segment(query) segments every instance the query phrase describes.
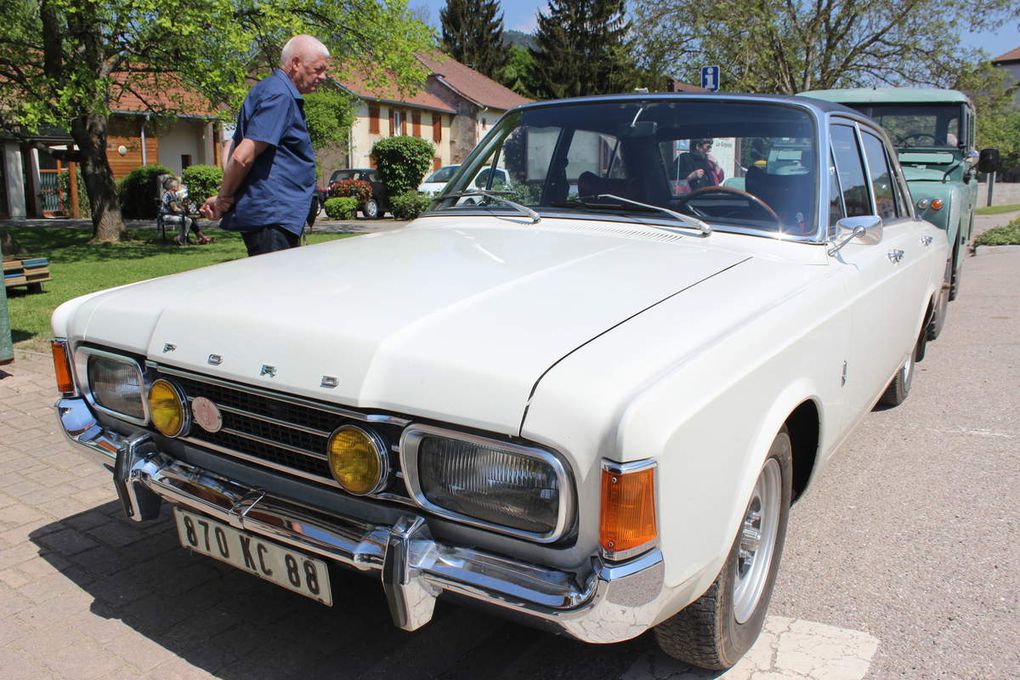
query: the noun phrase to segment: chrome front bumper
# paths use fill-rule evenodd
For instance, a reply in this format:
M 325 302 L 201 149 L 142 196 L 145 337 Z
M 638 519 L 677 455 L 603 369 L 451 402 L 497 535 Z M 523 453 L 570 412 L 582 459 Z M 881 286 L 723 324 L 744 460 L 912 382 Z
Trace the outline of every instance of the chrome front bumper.
M 148 432 L 127 438 L 103 428 L 82 398 L 64 398 L 55 405 L 64 431 L 70 440 L 84 447 L 113 469 L 114 483 L 127 515 L 138 522 L 156 517 L 162 500 L 208 515 L 240 530 L 263 536 L 351 569 L 379 573 L 395 625 L 412 631 L 430 622 L 437 597 L 445 592 L 487 605 L 530 624 L 545 627 L 591 643 L 619 642 L 637 636 L 655 624 L 668 594 L 664 588 L 662 555 L 657 549 L 626 562 L 607 563 L 597 555 L 591 558 L 591 571 L 581 580 L 572 572 L 546 568 L 473 549 L 444 544 L 432 539 L 424 516 L 409 511 L 391 525 L 375 525 L 335 514 L 323 515 L 251 487 L 174 459 L 158 449 Z

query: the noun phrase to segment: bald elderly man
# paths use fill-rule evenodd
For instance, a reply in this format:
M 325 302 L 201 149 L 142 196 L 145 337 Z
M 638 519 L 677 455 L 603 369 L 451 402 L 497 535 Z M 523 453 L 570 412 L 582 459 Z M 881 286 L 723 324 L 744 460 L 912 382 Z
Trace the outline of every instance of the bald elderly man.
M 329 61 L 329 50 L 317 39 L 308 35 L 299 35 L 290 39 L 282 50 L 280 67 L 253 87 L 247 96 L 240 112 L 221 186 L 217 195 L 206 200 L 200 210 L 207 219 L 221 219 L 220 228 L 241 232 L 249 257 L 298 246 L 316 184 L 316 164 L 303 109 L 303 95 L 315 90 L 326 77 Z

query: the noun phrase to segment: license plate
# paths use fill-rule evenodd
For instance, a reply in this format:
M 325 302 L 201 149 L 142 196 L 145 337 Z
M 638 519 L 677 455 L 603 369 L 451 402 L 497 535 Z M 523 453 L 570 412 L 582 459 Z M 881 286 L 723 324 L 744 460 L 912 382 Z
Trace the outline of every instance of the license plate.
M 221 561 L 292 591 L 308 597 L 328 606 L 333 605 L 326 563 L 257 536 L 237 530 L 216 520 L 178 508 L 173 508 L 180 544 L 185 548 Z

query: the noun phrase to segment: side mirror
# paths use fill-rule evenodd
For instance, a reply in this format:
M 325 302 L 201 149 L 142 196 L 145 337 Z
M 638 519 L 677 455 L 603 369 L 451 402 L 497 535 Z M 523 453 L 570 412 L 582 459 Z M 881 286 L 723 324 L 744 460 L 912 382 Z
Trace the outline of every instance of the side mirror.
M 881 218 L 875 215 L 862 216 L 843 218 L 837 221 L 836 226 L 838 230 L 837 234 L 834 238 L 832 247 L 827 251 L 828 255 L 833 256 L 851 241 L 857 239 L 866 245 L 874 245 L 881 242 L 883 233 L 883 224 Z
M 996 172 L 1000 166 L 1000 156 L 998 148 L 987 148 L 980 151 L 979 159 L 976 166 L 978 170 L 983 173 L 987 173 Z

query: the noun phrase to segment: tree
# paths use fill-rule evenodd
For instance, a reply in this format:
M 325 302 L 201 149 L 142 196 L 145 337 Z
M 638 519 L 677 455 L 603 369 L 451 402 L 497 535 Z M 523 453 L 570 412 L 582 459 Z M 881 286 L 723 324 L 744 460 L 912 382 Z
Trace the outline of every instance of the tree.
M 319 151 L 347 141 L 350 128 L 354 121 L 356 99 L 336 87 L 326 85 L 319 90 L 305 95 L 304 111 L 313 149 Z
M 961 45 L 961 29 L 979 30 L 1014 18 L 1020 6 L 1019 0 L 976 0 L 966 3 L 947 3 L 935 0 L 890 0 L 884 3 L 865 3 L 854 0 L 795 2 L 788 0 L 725 0 L 695 4 L 685 0 L 633 0 L 634 20 L 645 29 L 637 35 L 637 46 L 641 63 L 697 83 L 699 67 L 718 63 L 722 70 L 722 83 L 725 90 L 792 94 L 803 90 L 878 84 L 944 84 L 948 74 L 959 72 L 961 65 L 977 61 L 978 53 Z
M 443 45 L 444 51 L 458 61 L 494 79 L 506 63 L 507 55 L 504 43 L 503 15 L 499 11 L 499 4 L 497 0 L 447 0 L 447 4 L 440 12 Z
M 76 146 L 63 157 L 80 163 L 92 210 L 94 240 L 117 241 L 125 235 L 117 193 L 105 150 L 111 106 L 121 92 L 135 93 L 155 114 L 171 114 L 184 108 L 185 101 L 166 101 L 166 95 L 181 84 L 201 95 L 213 105 L 237 109 L 246 92 L 248 76 L 264 74 L 278 63 L 281 46 L 292 35 L 303 31 L 318 36 L 339 59 L 361 59 L 380 70 L 390 68 L 405 84 L 424 79 L 425 73 L 412 54 L 428 45 L 430 29 L 409 18 L 406 1 L 358 0 L 340 3 L 327 0 L 177 0 L 4 0 L 0 12 L 0 129 L 25 138 L 50 125 L 68 130 Z
M 1000 149 L 1001 171 L 1007 172 L 1020 166 L 1020 110 L 1015 107 L 1015 94 L 1020 87 L 1020 83 L 1012 81 L 1005 69 L 994 67 L 988 60 L 968 65 L 954 77 L 951 86 L 968 94 L 975 105 L 977 130 L 977 149 L 990 147 Z
M 509 48 L 507 62 L 498 75 L 498 81 L 518 94 L 528 97 L 532 96 L 532 84 L 534 64 L 534 59 L 529 51 L 525 47 L 514 45 Z
M 538 96 L 554 98 L 623 92 L 631 89 L 633 81 L 633 65 L 629 56 L 629 46 L 624 39 L 630 28 L 624 17 L 624 0 L 550 0 L 548 6 L 549 15 L 539 12 L 534 48 L 529 51 L 534 60 L 534 87 Z

